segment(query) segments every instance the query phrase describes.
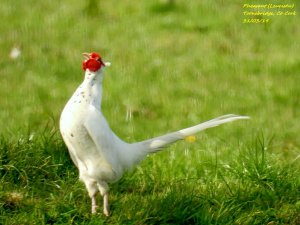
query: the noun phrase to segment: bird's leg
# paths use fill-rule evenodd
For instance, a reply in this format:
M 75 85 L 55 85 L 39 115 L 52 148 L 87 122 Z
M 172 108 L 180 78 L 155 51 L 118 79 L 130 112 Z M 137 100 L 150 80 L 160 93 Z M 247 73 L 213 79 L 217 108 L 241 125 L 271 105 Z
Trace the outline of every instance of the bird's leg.
M 98 182 L 98 186 L 100 193 L 103 198 L 103 213 L 107 216 L 111 215 L 110 214 L 109 206 L 108 195 L 109 188 L 106 182 L 100 181 L 102 182 Z
M 94 214 L 96 213 L 98 206 L 96 202 L 96 194 L 92 196 L 91 199 L 92 206 L 91 207 L 91 213 Z
M 97 186 L 97 182 L 94 180 L 89 179 L 84 176 L 81 176 L 81 180 L 84 181 L 85 184 L 89 194 L 89 196 L 91 199 L 91 213 L 94 214 L 96 213 L 97 207 L 96 196 L 99 190 L 98 190 Z
M 106 193 L 105 195 L 104 193 L 103 200 L 103 211 L 106 216 L 109 216 L 110 215 L 109 204 L 108 197 L 108 193 Z

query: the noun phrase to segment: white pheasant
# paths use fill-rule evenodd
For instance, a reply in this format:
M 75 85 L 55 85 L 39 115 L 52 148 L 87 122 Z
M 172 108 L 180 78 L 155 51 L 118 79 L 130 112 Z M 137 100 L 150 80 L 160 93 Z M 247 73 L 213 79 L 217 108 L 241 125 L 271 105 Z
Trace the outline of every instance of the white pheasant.
M 225 115 L 194 126 L 144 141 L 135 143 L 127 143 L 121 140 L 110 128 L 104 116 L 101 111 L 102 85 L 104 68 L 111 63 L 104 63 L 98 53 L 84 53 L 86 58 L 83 63 L 83 68 L 85 72 L 84 81 L 77 89 L 64 108 L 60 120 L 60 129 L 63 139 L 67 146 L 71 157 L 76 166 L 78 167 L 80 180 L 83 181 L 91 199 L 91 209 L 92 213 L 96 213 L 97 205 L 96 200 L 96 196 L 99 191 L 103 198 L 103 211 L 106 216 L 110 215 L 108 199 L 109 183 L 114 182 L 121 178 L 125 170 L 130 169 L 149 154 L 159 151 L 164 147 L 172 143 L 209 128 L 217 126 L 221 124 L 243 119 L 250 118 L 246 116 L 230 115 Z

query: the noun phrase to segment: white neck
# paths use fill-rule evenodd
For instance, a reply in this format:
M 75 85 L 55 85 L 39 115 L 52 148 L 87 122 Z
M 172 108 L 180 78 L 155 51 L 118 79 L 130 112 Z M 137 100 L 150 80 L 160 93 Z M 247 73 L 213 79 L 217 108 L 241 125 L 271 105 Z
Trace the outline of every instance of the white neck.
M 86 97 L 90 100 L 89 102 L 95 107 L 99 109 L 101 109 L 102 91 L 102 84 L 103 76 L 103 72 L 101 69 L 95 72 L 94 72 L 87 70 L 86 69 L 84 81 L 81 86 L 82 88 L 82 92 L 83 90 L 87 93 L 85 93 Z

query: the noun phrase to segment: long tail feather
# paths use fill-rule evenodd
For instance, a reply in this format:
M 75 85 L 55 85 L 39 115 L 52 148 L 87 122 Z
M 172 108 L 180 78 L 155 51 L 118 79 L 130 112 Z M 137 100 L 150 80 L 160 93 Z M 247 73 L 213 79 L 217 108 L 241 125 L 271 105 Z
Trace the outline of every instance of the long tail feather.
M 249 117 L 247 116 L 243 116 L 230 114 L 228 115 L 224 115 L 202 123 L 191 127 L 187 128 L 174 132 L 157 137 L 140 142 L 135 143 L 136 147 L 141 150 L 146 152 L 147 153 L 152 153 L 160 150 L 170 144 L 183 139 L 189 136 L 210 128 L 215 127 L 222 124 L 231 122 L 237 120 L 245 119 L 249 119 Z

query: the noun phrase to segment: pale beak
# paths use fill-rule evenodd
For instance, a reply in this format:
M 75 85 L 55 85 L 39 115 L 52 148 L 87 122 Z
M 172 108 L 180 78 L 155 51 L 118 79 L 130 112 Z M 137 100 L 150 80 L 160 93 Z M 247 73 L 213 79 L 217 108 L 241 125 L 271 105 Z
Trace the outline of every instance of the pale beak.
M 90 58 L 90 54 L 88 53 L 82 53 L 86 61 L 87 60 Z

